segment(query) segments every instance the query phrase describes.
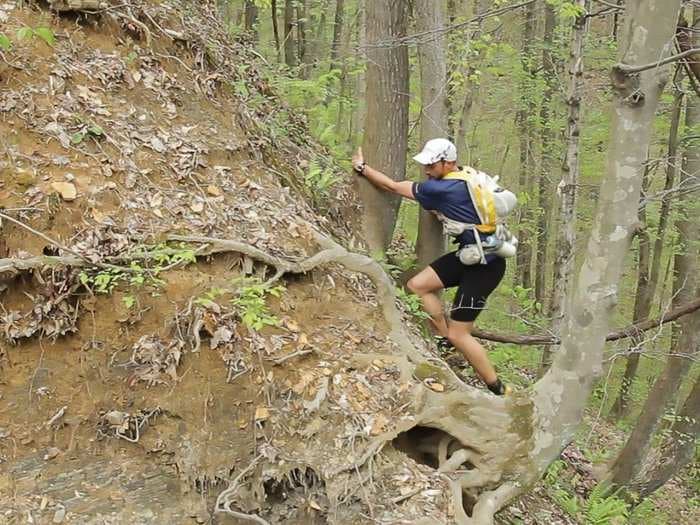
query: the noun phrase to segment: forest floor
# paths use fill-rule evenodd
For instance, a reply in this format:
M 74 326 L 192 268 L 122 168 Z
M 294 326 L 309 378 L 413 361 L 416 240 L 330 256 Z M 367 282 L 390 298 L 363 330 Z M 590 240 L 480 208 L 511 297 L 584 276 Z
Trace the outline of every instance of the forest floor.
M 229 43 L 207 10 L 176 1 L 154 3 L 132 2 L 133 12 L 80 16 L 73 13 L 53 14 L 33 3 L 21 9 L 17 1 L 0 0 L 0 28 L 14 40 L 0 67 L 0 202 L 3 210 L 36 231 L 2 220 L 0 258 L 26 259 L 34 255 L 57 255 L 55 242 L 94 261 L 149 252 L 149 264 L 89 271 L 61 267 L 0 273 L 1 327 L 5 341 L 0 346 L 0 523 L 245 523 L 230 514 L 213 513 L 219 493 L 231 486 L 231 503 L 242 513 L 258 513 L 272 523 L 414 523 L 450 523 L 451 517 L 445 481 L 430 465 L 409 458 L 399 439 L 370 460 L 369 476 L 347 467 L 393 420 L 402 418 L 414 378 L 404 378 L 369 278 L 332 264 L 278 280 L 283 289 L 269 295 L 260 286 L 274 275 L 271 265 L 233 249 L 204 256 L 197 251 L 212 242 L 174 243 L 174 234 L 234 240 L 272 256 L 301 262 L 319 251 L 317 232 L 351 240 L 357 204 L 349 183 L 339 188 L 323 218 L 301 197 L 298 167 L 307 165 L 314 145 L 274 137 L 273 108 L 262 103 L 250 108 L 250 100 L 267 89 L 248 63 L 246 48 Z M 546 481 L 498 515 L 499 523 L 577 523 L 554 501 L 552 485 Z M 578 476 L 576 487 L 582 494 L 593 489 L 592 468 L 574 445 L 565 451 L 561 476 Z M 665 493 L 678 523 L 698 523 L 680 500 L 689 496 L 683 486 L 673 486 Z M 411 337 L 426 355 L 438 355 L 407 317 Z M 13 37 L 21 27 L 32 28 L 35 35 L 20 41 Z M 41 35 L 47 26 L 56 40 L 50 46 Z M 245 86 L 245 101 L 226 86 Z

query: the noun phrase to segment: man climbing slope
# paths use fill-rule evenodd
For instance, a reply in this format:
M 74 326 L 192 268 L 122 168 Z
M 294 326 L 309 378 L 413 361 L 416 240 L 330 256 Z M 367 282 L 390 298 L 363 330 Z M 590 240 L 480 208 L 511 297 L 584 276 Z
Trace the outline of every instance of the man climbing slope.
M 486 300 L 503 278 L 506 266 L 505 258 L 489 251 L 488 241 L 498 241 L 494 236 L 483 233 L 483 221 L 475 207 L 470 189 L 466 180 L 472 169 L 462 171 L 457 165 L 457 150 L 448 139 L 439 138 L 428 141 L 414 160 L 423 166 L 427 178 L 424 182 L 395 181 L 366 163 L 360 148 L 352 157 L 353 167 L 357 174 L 363 176 L 379 189 L 415 200 L 425 209 L 434 212 L 443 223 L 446 232 L 454 236 L 459 249 L 443 255 L 407 282 L 408 289 L 421 298 L 422 304 L 438 334 L 446 338 L 461 352 L 490 390 L 497 395 L 505 395 L 509 389 L 501 382 L 482 345 L 471 335 L 476 318 L 485 307 Z M 458 286 L 448 321 L 444 314 L 440 300 L 436 293 L 442 289 Z M 501 239 L 498 245 L 502 254 L 508 246 Z

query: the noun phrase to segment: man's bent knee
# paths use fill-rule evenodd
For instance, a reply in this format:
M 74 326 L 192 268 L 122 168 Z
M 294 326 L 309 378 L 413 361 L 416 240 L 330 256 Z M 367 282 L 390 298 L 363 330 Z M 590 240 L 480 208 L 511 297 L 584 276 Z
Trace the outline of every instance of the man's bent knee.
M 436 273 L 431 267 L 427 267 L 408 281 L 406 285 L 409 290 L 413 293 L 420 296 L 430 293 L 432 293 L 442 289 L 443 285 Z
M 466 335 L 470 335 L 473 327 L 473 323 L 460 322 L 450 321 L 448 325 L 448 338 L 451 342 L 455 340 L 459 339 Z
M 423 287 L 421 287 L 420 282 L 415 276 L 408 281 L 406 285 L 409 291 L 414 294 L 419 295 L 423 295 L 421 294 L 425 293 Z

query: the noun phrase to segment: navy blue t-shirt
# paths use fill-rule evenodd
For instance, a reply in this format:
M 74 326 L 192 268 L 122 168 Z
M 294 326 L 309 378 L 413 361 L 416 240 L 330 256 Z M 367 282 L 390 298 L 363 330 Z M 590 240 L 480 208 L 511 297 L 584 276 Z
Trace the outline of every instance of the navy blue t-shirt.
M 426 210 L 439 212 L 450 219 L 469 224 L 480 224 L 481 220 L 478 216 L 465 182 L 461 180 L 449 179 L 429 179 L 423 182 L 413 184 L 413 194 L 418 203 Z M 458 236 L 455 240 L 461 246 L 475 243 L 474 233 L 470 228 Z M 482 233 L 481 236 L 483 240 L 487 235 Z

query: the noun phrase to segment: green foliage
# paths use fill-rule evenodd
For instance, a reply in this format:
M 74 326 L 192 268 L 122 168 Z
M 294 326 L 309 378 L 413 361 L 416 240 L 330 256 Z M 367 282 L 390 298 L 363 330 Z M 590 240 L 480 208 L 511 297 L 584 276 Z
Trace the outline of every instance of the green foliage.
M 570 0 L 546 0 L 547 4 L 554 6 L 559 16 L 565 19 L 572 20 L 581 16 L 585 14 L 585 9 L 575 4 Z
M 625 523 L 628 517 L 628 504 L 618 497 L 617 493 L 607 495 L 607 487 L 603 484 L 598 484 L 591 492 L 585 503 L 584 508 L 585 523 L 588 525 L 611 525 Z
M 566 463 L 560 459 L 553 462 L 549 467 L 545 474 L 544 480 L 547 484 L 554 487 L 557 483 L 561 474 L 566 467 Z
M 83 142 L 86 138 L 91 137 L 96 139 L 104 136 L 104 130 L 99 126 L 92 124 L 87 124 L 82 126 L 81 130 L 76 132 L 71 135 L 71 142 L 73 145 L 77 145 Z
M 317 160 L 312 161 L 304 178 L 304 183 L 316 205 L 321 205 L 330 195 L 330 191 L 341 179 L 333 172 L 332 168 L 325 168 L 320 165 Z
M 16 36 L 19 41 L 31 39 L 35 37 L 40 39 L 50 46 L 53 46 L 55 42 L 55 36 L 52 30 L 47 27 L 39 27 L 33 28 L 28 26 L 24 26 L 17 31 Z
M 227 291 L 221 288 L 214 287 L 199 297 L 194 300 L 194 304 L 200 305 L 206 307 L 212 306 L 216 301 L 217 298 L 227 293 Z
M 633 509 L 629 516 L 629 523 L 633 525 L 645 525 L 649 524 L 660 525 L 665 525 L 668 520 L 656 507 L 654 503 L 651 499 L 645 499 Z
M 152 264 L 148 266 L 144 266 L 135 260 L 131 261 L 128 268 L 116 267 L 84 270 L 79 275 L 80 282 L 87 288 L 96 293 L 103 294 L 110 294 L 121 282 L 133 287 L 140 287 L 146 285 L 157 287 L 164 285 L 164 281 L 156 276 L 167 267 L 182 263 L 189 263 L 196 262 L 196 256 L 194 251 L 182 242 L 174 247 L 162 243 L 137 254 L 140 258 Z
M 266 300 L 268 296 L 279 297 L 286 289 L 282 286 L 269 286 L 262 282 L 257 278 L 239 278 L 234 281 L 234 285 L 240 286 L 236 291 L 236 295 L 230 302 L 239 309 L 239 314 L 242 322 L 250 329 L 258 331 L 267 326 L 278 326 L 281 321 L 271 314 L 267 305 Z
M 430 318 L 429 314 L 422 309 L 422 303 L 419 296 L 407 292 L 402 288 L 397 288 L 396 291 L 398 300 L 402 305 L 404 310 L 414 316 L 420 319 L 428 319 Z
M 136 303 L 136 299 L 134 295 L 130 294 L 129 294 L 122 297 L 122 300 L 124 304 L 127 309 L 131 309 Z
M 11 50 L 12 46 L 12 42 L 10 40 L 4 33 L 0 33 L 0 49 L 7 51 Z
M 558 488 L 553 492 L 553 498 L 562 509 L 573 518 L 577 518 L 580 512 L 580 505 L 578 497 L 574 494 L 570 494 L 566 489 Z
M 125 273 L 124 271 L 118 268 L 101 269 L 93 274 L 88 271 L 82 271 L 79 275 L 80 283 L 98 293 L 103 294 L 110 294 L 120 281 L 124 279 Z

